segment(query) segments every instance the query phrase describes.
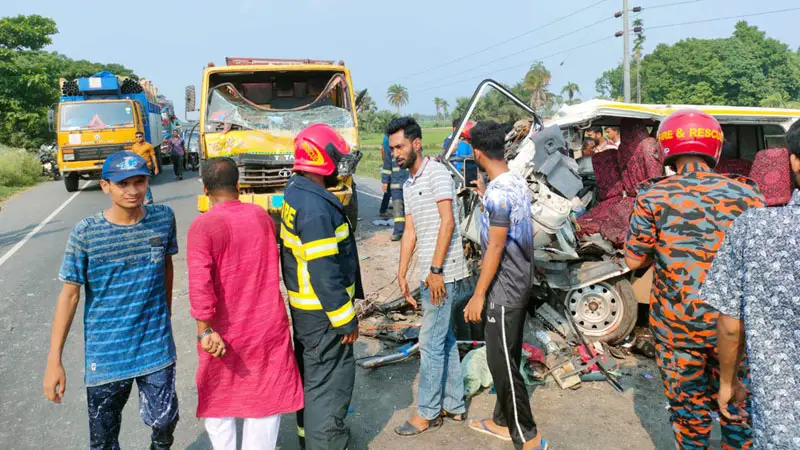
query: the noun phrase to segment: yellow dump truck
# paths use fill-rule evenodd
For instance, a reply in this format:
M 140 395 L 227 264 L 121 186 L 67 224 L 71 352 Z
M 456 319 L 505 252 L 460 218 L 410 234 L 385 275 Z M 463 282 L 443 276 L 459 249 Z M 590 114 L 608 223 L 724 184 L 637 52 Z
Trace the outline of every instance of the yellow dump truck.
M 342 62 L 307 60 L 288 60 L 245 58 L 226 58 L 226 66 L 210 66 L 204 69 L 200 97 L 198 132 L 201 165 L 210 158 L 231 157 L 238 165 L 240 176 L 240 200 L 260 205 L 272 215 L 279 216 L 283 203 L 283 190 L 292 173 L 294 154 L 293 139 L 303 128 L 315 123 L 326 123 L 338 131 L 351 146 L 352 153 L 340 162 L 338 167 L 340 184 L 330 190 L 342 203 L 353 226 L 357 224 L 357 196 L 353 175 L 360 159 L 356 102 L 350 72 Z M 195 111 L 195 87 L 189 86 L 186 90 L 186 111 Z M 198 198 L 198 210 L 205 213 L 210 207 L 209 199 L 201 194 Z

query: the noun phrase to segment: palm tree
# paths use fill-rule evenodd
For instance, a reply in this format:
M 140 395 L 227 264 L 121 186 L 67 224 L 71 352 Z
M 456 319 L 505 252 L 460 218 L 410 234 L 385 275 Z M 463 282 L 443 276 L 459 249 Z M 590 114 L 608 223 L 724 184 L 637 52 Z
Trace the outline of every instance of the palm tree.
M 437 119 L 441 117 L 441 108 L 443 100 L 439 97 L 435 97 L 434 100 L 436 111 L 436 115 Z
M 552 96 L 548 89 L 552 76 L 540 60 L 533 65 L 526 75 L 522 85 L 530 94 L 529 105 L 537 111 L 541 111 L 544 106 L 548 101 L 549 97 Z
M 409 96 L 407 88 L 399 84 L 392 84 L 387 90 L 387 99 L 389 103 L 397 108 L 397 113 L 400 114 L 400 108 L 408 104 L 409 100 Z
M 572 104 L 575 103 L 574 99 L 576 95 L 581 93 L 579 86 L 575 83 L 571 82 L 567 82 L 567 84 L 561 89 L 561 94 L 566 94 L 568 99 L 568 104 Z
M 442 99 L 440 106 L 442 109 L 445 117 L 449 116 L 449 104 L 446 100 Z

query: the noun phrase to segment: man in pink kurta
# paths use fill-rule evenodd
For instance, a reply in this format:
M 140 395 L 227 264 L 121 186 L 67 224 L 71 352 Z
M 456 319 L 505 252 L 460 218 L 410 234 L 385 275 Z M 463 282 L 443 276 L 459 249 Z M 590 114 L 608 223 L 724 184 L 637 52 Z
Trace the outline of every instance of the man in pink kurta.
M 195 219 L 189 230 L 187 246 L 191 314 L 197 320 L 199 365 L 196 376 L 199 400 L 197 410 L 197 417 L 206 418 L 206 429 L 215 450 L 236 449 L 236 431 L 234 418 L 245 418 L 242 450 L 275 449 L 281 414 L 295 412 L 303 407 L 303 388 L 293 351 L 286 308 L 279 289 L 279 257 L 273 221 L 261 207 L 238 201 L 238 169 L 231 159 L 211 159 L 203 168 L 202 175 L 205 192 L 212 202 L 211 210 Z

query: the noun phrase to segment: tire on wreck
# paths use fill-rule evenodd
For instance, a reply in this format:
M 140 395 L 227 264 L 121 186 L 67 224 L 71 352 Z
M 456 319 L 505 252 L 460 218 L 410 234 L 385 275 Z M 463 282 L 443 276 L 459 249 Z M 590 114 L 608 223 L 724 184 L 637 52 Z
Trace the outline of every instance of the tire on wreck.
M 600 341 L 613 345 L 625 339 L 633 330 L 636 324 L 638 311 L 638 303 L 630 282 L 624 277 L 618 277 L 568 292 L 565 298 L 565 306 L 581 331 L 590 341 Z

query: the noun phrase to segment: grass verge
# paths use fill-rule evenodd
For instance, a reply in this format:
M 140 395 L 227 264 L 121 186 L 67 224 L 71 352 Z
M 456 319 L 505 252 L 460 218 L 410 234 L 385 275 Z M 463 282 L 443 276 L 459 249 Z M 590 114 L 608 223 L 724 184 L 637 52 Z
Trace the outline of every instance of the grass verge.
M 41 166 L 35 155 L 28 152 L 22 149 L 16 149 L 0 146 L 0 202 L 17 192 L 34 185 L 41 181 Z

